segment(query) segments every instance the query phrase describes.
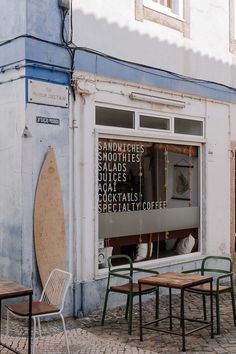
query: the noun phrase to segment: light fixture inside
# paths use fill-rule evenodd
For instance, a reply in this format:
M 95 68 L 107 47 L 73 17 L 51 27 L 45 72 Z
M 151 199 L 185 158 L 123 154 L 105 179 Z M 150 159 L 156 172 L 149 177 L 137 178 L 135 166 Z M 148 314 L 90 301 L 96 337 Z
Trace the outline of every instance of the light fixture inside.
M 132 92 L 129 96 L 131 98 L 129 99 L 143 101 L 153 103 L 155 103 L 168 106 L 172 106 L 180 108 L 184 108 L 186 105 L 186 103 L 184 101 L 169 99 L 164 98 L 156 96 L 148 95 Z

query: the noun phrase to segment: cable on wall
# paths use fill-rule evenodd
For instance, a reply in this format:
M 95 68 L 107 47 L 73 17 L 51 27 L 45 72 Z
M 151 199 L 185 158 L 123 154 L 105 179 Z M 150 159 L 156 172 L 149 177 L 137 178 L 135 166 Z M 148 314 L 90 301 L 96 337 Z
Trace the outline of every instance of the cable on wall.
M 181 75 L 171 71 L 142 64 L 118 58 L 96 50 L 89 48 L 76 46 L 73 42 L 72 37 L 73 33 L 72 16 L 72 10 L 71 12 L 71 35 L 68 41 L 64 34 L 65 32 L 65 20 L 63 15 L 62 19 L 61 28 L 61 33 L 62 43 L 55 42 L 31 35 L 22 35 L 0 42 L 0 47 L 11 43 L 19 39 L 23 38 L 27 38 L 42 42 L 48 44 L 63 48 L 67 50 L 70 56 L 71 61 L 70 68 L 70 73 L 71 85 L 73 92 L 73 96 L 75 97 L 72 81 L 73 74 L 75 67 L 75 55 L 77 50 L 78 50 L 96 55 L 117 63 L 128 68 L 149 74 L 155 76 L 166 78 L 165 74 L 169 75 L 172 79 L 180 81 L 190 82 L 202 87 L 214 90 L 215 91 L 235 94 L 236 88 L 220 83 L 213 81 L 193 78 L 188 76 Z M 215 85 L 218 87 L 211 87 L 208 85 Z M 160 73 L 156 72 L 160 70 Z M 71 7 L 72 5 L 72 0 L 71 1 Z M 68 13 L 65 15 L 68 16 Z M 222 89 L 225 88 L 226 90 Z
M 75 68 L 75 57 L 76 47 L 73 42 L 73 28 L 72 5 L 72 0 L 58 0 L 58 5 L 60 9 L 61 13 L 61 38 L 62 44 L 68 52 L 70 56 L 70 62 L 71 60 L 70 69 L 70 84 L 72 92 L 73 98 L 75 101 L 76 97 L 74 87 L 72 84 L 74 70 Z M 69 36 L 66 30 L 66 20 L 68 17 L 70 13 L 70 33 Z

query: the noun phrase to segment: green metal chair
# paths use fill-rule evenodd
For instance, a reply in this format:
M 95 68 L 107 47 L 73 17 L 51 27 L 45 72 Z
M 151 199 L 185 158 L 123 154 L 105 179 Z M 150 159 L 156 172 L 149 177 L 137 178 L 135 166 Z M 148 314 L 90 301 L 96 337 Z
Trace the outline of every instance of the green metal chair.
M 132 261 L 130 257 L 126 255 L 116 255 L 108 257 L 108 265 L 109 269 L 107 286 L 105 298 L 102 318 L 101 325 L 103 326 L 104 324 L 106 313 L 109 292 L 115 292 L 127 295 L 126 309 L 125 314 L 125 318 L 128 319 L 128 334 L 131 335 L 132 331 L 132 322 L 133 302 L 133 298 L 139 295 L 139 287 L 138 283 L 133 281 L 133 275 L 136 271 L 144 273 L 149 273 L 151 277 L 151 275 L 159 274 L 158 271 L 150 270 L 134 267 Z M 159 315 L 159 288 L 147 285 L 142 285 L 141 294 L 147 294 L 156 291 L 156 320 Z M 110 284 L 112 276 L 118 278 L 128 281 L 124 284 L 118 285 L 112 285 Z M 123 266 L 113 267 L 112 263 L 114 260 L 128 263 Z
M 236 327 L 236 311 L 235 306 L 234 287 L 233 282 L 232 261 L 229 257 L 219 256 L 207 256 L 202 260 L 201 268 L 189 270 L 183 273 L 194 273 L 198 272 L 202 275 L 212 274 L 214 280 L 213 287 L 213 296 L 215 297 L 216 315 L 217 334 L 220 334 L 220 306 L 219 302 L 220 294 L 228 292 L 231 294 L 232 306 L 234 324 Z M 210 295 L 210 288 L 209 284 L 203 284 L 186 289 L 186 291 L 193 293 L 202 295 L 203 302 L 204 320 L 208 319 L 207 318 L 206 311 L 206 300 L 205 296 Z

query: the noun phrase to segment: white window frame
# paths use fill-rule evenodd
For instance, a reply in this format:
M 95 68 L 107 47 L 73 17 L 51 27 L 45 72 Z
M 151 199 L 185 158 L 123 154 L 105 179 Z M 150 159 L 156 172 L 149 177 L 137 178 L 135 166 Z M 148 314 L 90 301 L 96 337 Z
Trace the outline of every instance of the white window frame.
M 202 183 L 202 179 L 203 159 L 202 161 L 203 148 L 202 143 L 198 142 L 193 142 L 193 145 L 199 148 L 199 161 L 198 163 L 199 169 L 199 233 L 198 240 L 199 244 L 198 251 L 193 253 L 175 256 L 153 259 L 145 261 L 141 261 L 136 264 L 139 265 L 144 269 L 149 268 L 168 265 L 170 264 L 170 260 L 175 264 L 181 263 L 184 261 L 194 261 L 199 258 L 202 259 L 203 249 L 203 225 L 202 212 L 203 214 L 202 195 L 203 188 Z M 155 138 L 151 138 L 146 135 L 141 136 L 136 134 L 130 135 L 131 134 L 125 135 L 118 131 L 114 131 L 109 133 L 105 132 L 101 129 L 95 129 L 95 149 L 99 148 L 98 147 L 99 138 L 104 138 L 128 140 L 133 139 L 131 140 L 139 141 L 152 142 L 156 143 L 160 142 L 168 144 L 172 144 L 183 145 L 183 142 L 182 140 L 163 139 L 163 137 L 157 136 Z M 95 200 L 95 241 L 95 261 L 94 265 L 95 277 L 97 279 L 107 277 L 108 268 L 98 268 L 98 258 L 99 236 L 99 225 L 98 202 L 98 188 L 97 184 L 98 176 L 97 172 L 98 170 L 98 152 L 95 150 Z M 184 144 L 187 146 L 191 143 L 187 140 Z
M 138 114 L 138 121 L 137 128 L 138 130 L 155 132 L 158 133 L 168 134 L 169 133 L 173 134 L 173 121 L 171 116 L 155 113 L 150 113 L 147 111 L 139 111 Z M 165 119 L 169 121 L 169 129 L 161 129 L 149 128 L 140 126 L 140 116 L 144 116 L 142 115 L 150 117 L 159 118 Z
M 182 115 L 173 114 L 168 116 L 171 126 L 171 131 L 161 131 L 153 129 L 139 127 L 139 116 L 143 114 L 154 116 L 159 116 L 158 111 L 153 112 L 151 113 L 148 109 L 143 110 L 133 107 L 124 106 L 102 102 L 95 101 L 95 106 L 121 109 L 135 111 L 135 125 L 134 129 L 104 126 L 95 125 L 94 133 L 95 142 L 94 146 L 95 160 L 95 196 L 94 200 L 95 222 L 95 247 L 94 252 L 95 256 L 94 269 L 96 279 L 107 277 L 108 268 L 99 269 L 98 264 L 99 227 L 98 200 L 98 187 L 97 183 L 98 177 L 98 144 L 99 138 L 106 138 L 128 140 L 158 142 L 170 144 L 185 145 L 193 144 L 199 148 L 199 163 L 198 161 L 199 170 L 199 239 L 198 237 L 199 247 L 198 251 L 190 254 L 168 257 L 139 262 L 143 268 L 146 268 L 169 265 L 170 259 L 173 260 L 173 264 L 181 263 L 184 261 L 189 261 L 198 259 L 202 259 L 203 246 L 203 221 L 202 217 L 203 209 L 202 195 L 203 189 L 202 177 L 203 165 L 203 145 L 205 142 L 204 136 L 177 134 L 173 132 L 174 126 L 174 118 L 183 118 L 203 121 L 203 133 L 205 126 L 205 122 L 204 118 Z M 167 118 L 163 113 L 160 116 Z
M 174 0 L 173 7 L 172 9 L 168 8 L 168 7 L 155 2 L 152 0 L 135 0 L 135 20 L 143 22 L 145 26 L 146 21 L 150 21 L 182 33 L 185 38 L 190 38 L 190 12 L 191 4 L 189 0 Z
M 174 115 L 173 118 L 173 132 L 174 136 L 179 137 L 188 137 L 192 138 L 197 137 L 200 139 L 204 139 L 205 137 L 205 120 L 203 118 L 193 117 L 187 117 L 183 115 Z M 198 121 L 202 122 L 202 135 L 195 135 L 187 134 L 177 133 L 174 131 L 175 127 L 175 118 L 178 119 L 186 119 L 192 121 Z
M 143 5 L 153 10 L 164 14 L 178 19 L 181 20 L 183 20 L 183 0 L 173 0 L 173 4 L 172 8 L 170 8 L 167 6 L 159 4 L 159 3 L 152 0 L 143 0 Z
M 120 131 L 125 136 L 136 133 L 138 137 L 138 133 L 143 134 L 145 131 L 147 137 L 156 137 L 156 133 L 160 136 L 170 136 L 171 139 L 175 139 L 195 142 L 205 142 L 205 117 L 199 117 L 191 116 L 183 114 L 178 114 L 174 113 L 172 114 L 165 112 L 157 110 L 154 111 L 149 109 L 141 110 L 137 108 L 123 105 L 119 105 L 104 103 L 97 101 L 95 103 L 95 107 L 101 107 L 129 111 L 134 112 L 134 128 L 117 127 L 102 125 L 95 125 L 96 131 L 103 131 L 104 133 L 108 133 L 113 132 L 113 129 L 118 132 Z M 188 119 L 194 121 L 201 121 L 203 125 L 203 134 L 201 135 L 182 134 L 174 132 L 174 118 Z M 159 118 L 163 118 L 169 120 L 169 130 L 140 127 L 140 116 L 142 115 Z

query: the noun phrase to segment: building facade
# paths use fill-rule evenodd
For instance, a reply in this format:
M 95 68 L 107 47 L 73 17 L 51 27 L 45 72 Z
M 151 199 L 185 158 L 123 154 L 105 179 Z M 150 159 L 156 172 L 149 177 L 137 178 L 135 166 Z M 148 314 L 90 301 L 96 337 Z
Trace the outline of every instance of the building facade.
M 55 149 L 62 187 L 65 217 L 67 269 L 73 273 L 73 285 L 68 302 L 68 313 L 85 314 L 102 306 L 107 278 L 106 257 L 111 254 L 127 254 L 141 266 L 163 270 L 181 270 L 194 267 L 206 254 L 235 255 L 235 154 L 236 146 L 235 15 L 234 1 L 190 0 L 157 1 L 153 0 L 115 0 L 111 3 L 107 0 L 74 0 L 68 3 L 55 0 L 12 1 L 12 9 L 6 0 L 2 12 L 0 52 L 1 78 L 0 92 L 2 128 L 0 143 L 1 185 L 1 255 L 2 275 L 34 286 L 36 295 L 41 290 L 35 256 L 33 218 L 35 194 L 39 174 L 49 146 Z M 122 300 L 118 297 L 114 297 L 113 306 Z M 52 96 L 44 95 L 50 91 Z

